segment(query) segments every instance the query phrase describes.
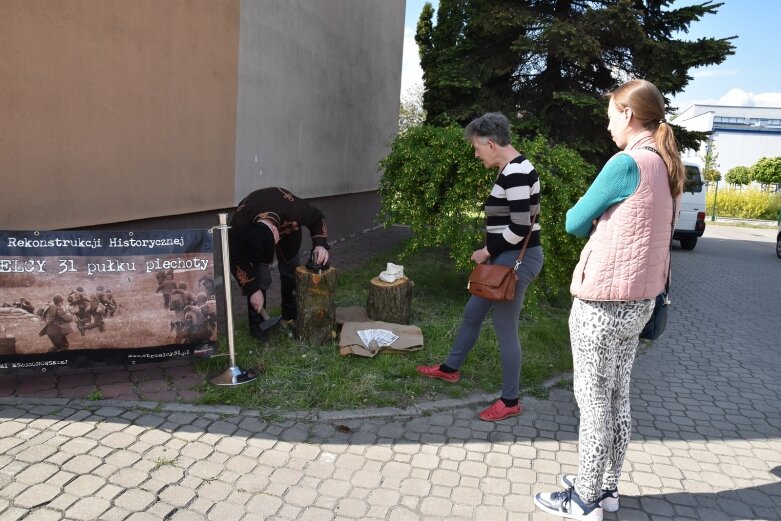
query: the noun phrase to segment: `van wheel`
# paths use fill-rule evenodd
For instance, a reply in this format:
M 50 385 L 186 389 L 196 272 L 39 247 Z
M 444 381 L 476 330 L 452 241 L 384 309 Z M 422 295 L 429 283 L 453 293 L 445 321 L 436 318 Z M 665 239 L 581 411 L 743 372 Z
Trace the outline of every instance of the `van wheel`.
M 693 250 L 695 247 L 697 243 L 697 237 L 686 237 L 680 239 L 681 248 L 685 250 Z
M 781 234 L 777 237 L 776 253 L 779 258 L 781 258 Z

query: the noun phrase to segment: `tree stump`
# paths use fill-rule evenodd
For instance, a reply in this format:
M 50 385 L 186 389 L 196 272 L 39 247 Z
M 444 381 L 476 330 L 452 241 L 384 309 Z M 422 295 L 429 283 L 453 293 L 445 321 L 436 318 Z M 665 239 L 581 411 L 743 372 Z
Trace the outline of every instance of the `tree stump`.
M 298 339 L 313 346 L 319 346 L 333 339 L 336 333 L 335 306 L 336 274 L 335 268 L 330 268 L 319 274 L 310 272 L 304 267 L 297 267 L 296 274 L 297 311 L 296 330 Z
M 384 282 L 378 277 L 374 277 L 370 282 L 366 309 L 368 317 L 373 320 L 399 324 L 408 324 L 410 318 L 413 289 L 414 284 L 409 278 L 404 277 L 391 283 Z

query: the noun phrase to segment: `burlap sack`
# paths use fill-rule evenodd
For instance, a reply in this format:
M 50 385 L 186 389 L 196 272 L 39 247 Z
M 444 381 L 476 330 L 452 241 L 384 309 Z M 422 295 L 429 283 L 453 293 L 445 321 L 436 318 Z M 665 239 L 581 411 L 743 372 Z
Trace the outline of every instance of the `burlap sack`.
M 423 336 L 419 327 L 410 325 L 403 325 L 378 321 L 368 321 L 364 322 L 345 322 L 342 328 L 339 343 L 341 356 L 352 354 L 367 357 L 373 357 L 377 354 L 385 352 L 392 353 L 401 353 L 419 350 L 423 348 Z M 382 329 L 389 330 L 399 337 L 391 346 L 384 347 L 374 353 L 364 345 L 357 332 L 368 329 Z

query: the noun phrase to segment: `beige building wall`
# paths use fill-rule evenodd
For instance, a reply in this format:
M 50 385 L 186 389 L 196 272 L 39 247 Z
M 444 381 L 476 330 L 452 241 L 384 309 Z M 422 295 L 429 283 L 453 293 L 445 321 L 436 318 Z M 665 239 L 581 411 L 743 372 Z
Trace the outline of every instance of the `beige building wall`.
M 397 131 L 404 27 L 404 0 L 242 0 L 236 163 L 236 201 L 253 190 L 265 186 L 284 186 L 303 198 L 318 197 L 377 190 L 379 180 L 377 162 L 388 153 L 386 146 Z
M 249 191 L 268 186 L 283 185 L 301 197 L 313 199 L 325 212 L 335 239 L 372 226 L 378 207 L 378 162 L 387 152 L 386 146 L 397 131 L 405 1 L 397 0 L 0 0 L 0 172 L 5 196 L 0 207 L 0 228 L 10 230 L 53 229 L 109 226 L 118 229 L 202 228 L 216 223 L 218 212 L 232 209 Z
M 0 172 L 5 196 L 0 207 L 0 226 L 5 229 L 58 229 L 200 211 L 233 205 L 233 191 L 240 0 L 3 0 L 0 4 L 0 56 L 3 64 L 0 79 Z

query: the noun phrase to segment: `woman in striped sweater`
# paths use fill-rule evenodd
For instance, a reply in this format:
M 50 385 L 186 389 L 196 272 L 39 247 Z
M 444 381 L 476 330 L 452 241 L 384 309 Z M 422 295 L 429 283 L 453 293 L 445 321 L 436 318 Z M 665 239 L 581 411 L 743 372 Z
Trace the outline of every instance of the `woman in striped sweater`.
M 478 338 L 482 324 L 489 311 L 493 308 L 493 323 L 500 349 L 503 383 L 500 399 L 479 414 L 482 421 L 496 421 L 521 414 L 522 407 L 519 401 L 520 377 L 522 353 L 518 333 L 519 317 L 527 287 L 539 273 L 543 264 L 539 222 L 532 223 L 532 217 L 538 215 L 540 210 L 540 185 L 538 175 L 531 163 L 511 145 L 509 120 L 501 113 L 488 113 L 471 122 L 465 129 L 465 137 L 474 147 L 475 157 L 481 160 L 486 168 L 498 168 L 499 172 L 484 207 L 486 218 L 485 246 L 475 251 L 471 258 L 475 262 L 514 266 L 525 237 L 531 234 L 522 264 L 517 269 L 518 278 L 514 301 L 493 301 L 472 295 L 466 305 L 462 322 L 449 355 L 443 364 L 417 367 L 417 371 L 424 376 L 456 383 L 460 378 L 459 370 Z

